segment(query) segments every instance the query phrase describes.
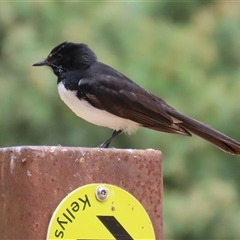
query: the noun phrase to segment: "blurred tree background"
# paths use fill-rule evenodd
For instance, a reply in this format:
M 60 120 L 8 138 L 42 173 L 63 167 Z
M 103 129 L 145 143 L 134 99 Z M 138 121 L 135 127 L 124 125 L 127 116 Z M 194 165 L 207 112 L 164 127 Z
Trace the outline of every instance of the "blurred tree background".
M 0 2 L 0 147 L 19 145 L 58 145 L 95 147 L 105 140 L 111 134 L 111 130 L 94 126 L 75 116 L 59 98 L 56 86 L 56 78 L 49 68 L 33 68 L 32 64 L 46 57 L 52 48 L 65 40 L 86 43 L 98 54 L 99 60 L 119 70 L 142 86 L 165 99 L 168 103 L 180 111 L 210 125 L 236 139 L 240 140 L 240 93 L 240 3 L 217 1 L 197 1 L 171 2 L 99 2 L 36 2 L 28 3 Z M 111 146 L 122 148 L 135 148 L 140 149 L 153 148 L 163 151 L 164 160 L 164 239 L 240 239 L 240 158 L 226 154 L 198 137 L 186 137 L 161 133 L 141 128 L 136 134 L 130 137 L 123 135 L 113 141 Z

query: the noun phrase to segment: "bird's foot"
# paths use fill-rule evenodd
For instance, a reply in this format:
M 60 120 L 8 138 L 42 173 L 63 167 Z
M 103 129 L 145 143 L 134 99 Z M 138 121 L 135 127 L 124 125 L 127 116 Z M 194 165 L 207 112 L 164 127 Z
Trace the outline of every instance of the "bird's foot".
M 117 130 L 119 131 L 115 130 L 114 130 L 110 138 L 108 139 L 97 147 L 102 148 L 108 148 L 113 138 L 120 134 L 121 132 L 122 134 L 122 130 Z
M 97 147 L 99 148 L 108 148 L 110 144 L 110 142 L 106 141 L 104 142 Z

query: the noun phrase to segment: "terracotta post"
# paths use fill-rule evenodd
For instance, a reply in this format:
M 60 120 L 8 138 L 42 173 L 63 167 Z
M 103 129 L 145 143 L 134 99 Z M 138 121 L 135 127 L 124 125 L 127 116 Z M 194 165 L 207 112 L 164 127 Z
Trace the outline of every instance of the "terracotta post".
M 1 196 L 0 207 L 0 239 L 46 239 L 47 231 L 50 219 L 54 211 L 62 199 L 75 189 L 84 185 L 92 183 L 106 183 L 115 185 L 127 191 L 137 198 L 147 212 L 152 222 L 157 240 L 162 239 L 162 195 L 163 191 L 162 168 L 162 157 L 161 152 L 153 150 L 132 150 L 88 148 L 56 147 L 42 147 L 24 146 L 22 147 L 13 147 L 0 149 L 0 169 L 1 173 L 0 192 Z

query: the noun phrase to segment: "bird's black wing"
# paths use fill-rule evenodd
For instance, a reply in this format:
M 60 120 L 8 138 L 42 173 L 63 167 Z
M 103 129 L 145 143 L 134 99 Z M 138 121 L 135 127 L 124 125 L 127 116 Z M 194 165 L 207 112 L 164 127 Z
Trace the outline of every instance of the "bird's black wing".
M 129 119 L 140 124 L 141 126 L 160 131 L 171 133 L 176 133 L 184 135 L 192 135 L 184 128 L 175 123 L 175 119 L 168 114 L 166 110 L 166 105 L 164 101 L 140 87 L 129 79 L 115 70 L 110 68 L 108 71 L 98 71 L 89 78 L 82 78 L 79 82 L 79 89 L 77 93 L 77 97 L 86 99 L 91 105 L 99 109 L 104 110 L 125 119 Z

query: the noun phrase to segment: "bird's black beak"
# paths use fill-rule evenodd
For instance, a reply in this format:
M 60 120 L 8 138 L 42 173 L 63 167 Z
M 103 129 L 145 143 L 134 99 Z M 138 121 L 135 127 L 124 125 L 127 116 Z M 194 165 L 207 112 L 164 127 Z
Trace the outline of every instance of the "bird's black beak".
M 32 65 L 33 66 L 48 66 L 49 64 L 47 60 L 42 60 Z

